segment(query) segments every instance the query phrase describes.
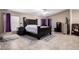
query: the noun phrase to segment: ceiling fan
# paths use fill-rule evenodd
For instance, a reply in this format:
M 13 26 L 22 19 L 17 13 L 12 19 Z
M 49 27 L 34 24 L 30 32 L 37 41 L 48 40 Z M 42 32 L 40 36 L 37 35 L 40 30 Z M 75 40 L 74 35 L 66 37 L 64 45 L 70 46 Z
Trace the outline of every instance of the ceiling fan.
M 41 13 L 44 15 L 48 14 L 48 13 L 47 9 L 41 9 Z

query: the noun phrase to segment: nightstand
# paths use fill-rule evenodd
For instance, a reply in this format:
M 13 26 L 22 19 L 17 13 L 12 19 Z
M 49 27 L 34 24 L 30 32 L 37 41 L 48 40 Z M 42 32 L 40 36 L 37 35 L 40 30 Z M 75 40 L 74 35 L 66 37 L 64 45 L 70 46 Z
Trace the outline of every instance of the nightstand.
M 19 35 L 25 35 L 26 33 L 25 27 L 19 27 L 17 33 Z

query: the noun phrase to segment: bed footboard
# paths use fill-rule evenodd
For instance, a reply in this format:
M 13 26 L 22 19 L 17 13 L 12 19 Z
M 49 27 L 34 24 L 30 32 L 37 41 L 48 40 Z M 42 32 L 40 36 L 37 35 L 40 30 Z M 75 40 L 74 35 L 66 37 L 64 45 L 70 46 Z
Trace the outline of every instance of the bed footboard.
M 43 28 L 42 29 L 39 25 L 38 27 L 38 37 L 39 39 L 43 36 L 50 34 L 51 36 L 51 27 Z
M 25 31 L 27 32 L 23 32 L 23 29 L 22 32 L 34 37 L 38 38 L 39 41 L 40 39 L 40 38 L 47 35 L 51 35 L 51 27 L 43 28 L 42 29 L 39 25 L 37 31 L 39 32 L 36 34 L 31 32 Z M 21 33 L 20 30 L 19 33 Z

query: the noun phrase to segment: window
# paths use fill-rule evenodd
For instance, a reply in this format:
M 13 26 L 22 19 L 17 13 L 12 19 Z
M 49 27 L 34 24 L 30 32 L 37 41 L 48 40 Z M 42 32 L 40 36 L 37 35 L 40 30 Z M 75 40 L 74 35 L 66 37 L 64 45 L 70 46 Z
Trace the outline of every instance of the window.
M 11 16 L 11 31 L 17 31 L 18 29 L 19 26 L 20 28 L 20 17 L 18 16 Z

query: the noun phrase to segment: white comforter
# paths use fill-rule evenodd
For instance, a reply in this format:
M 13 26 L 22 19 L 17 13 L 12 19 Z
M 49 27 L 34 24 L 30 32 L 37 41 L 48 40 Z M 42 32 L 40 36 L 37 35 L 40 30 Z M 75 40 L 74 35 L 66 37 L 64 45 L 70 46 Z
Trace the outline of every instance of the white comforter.
M 38 25 L 28 25 L 25 27 L 26 31 L 31 32 L 37 34 L 38 34 Z M 47 28 L 49 26 L 40 26 L 40 28 Z
M 28 25 L 25 27 L 26 31 L 31 32 L 37 34 L 38 32 L 37 25 Z

